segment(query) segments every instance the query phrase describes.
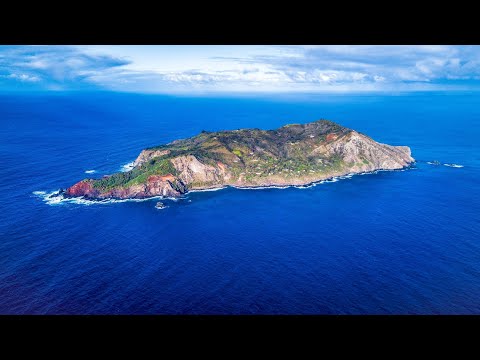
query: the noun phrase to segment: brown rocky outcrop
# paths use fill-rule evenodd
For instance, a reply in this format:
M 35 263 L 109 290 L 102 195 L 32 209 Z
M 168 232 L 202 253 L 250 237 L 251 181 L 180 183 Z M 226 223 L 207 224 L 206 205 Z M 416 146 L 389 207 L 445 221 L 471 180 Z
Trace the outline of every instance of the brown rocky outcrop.
M 65 191 L 66 195 L 74 197 L 83 196 L 96 197 L 100 192 L 93 187 L 93 182 L 90 180 L 82 180 L 69 188 Z

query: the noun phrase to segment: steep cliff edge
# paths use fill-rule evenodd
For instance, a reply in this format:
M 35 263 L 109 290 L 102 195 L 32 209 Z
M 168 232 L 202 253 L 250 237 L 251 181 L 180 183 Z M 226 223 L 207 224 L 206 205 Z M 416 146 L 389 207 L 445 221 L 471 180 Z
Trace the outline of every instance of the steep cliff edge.
M 67 189 L 64 195 L 74 197 L 83 196 L 87 198 L 144 198 L 156 196 L 179 196 L 190 190 L 227 186 L 248 187 L 282 185 L 302 185 L 340 175 L 373 171 L 380 169 L 400 169 L 408 166 L 414 162 L 409 146 L 393 146 L 379 143 L 365 135 L 327 120 L 321 120 L 312 123 L 287 125 L 275 130 L 248 129 L 214 132 L 203 132 L 194 137 L 143 150 L 134 162 L 134 168 L 127 172 L 115 174 L 98 179 L 85 179 Z

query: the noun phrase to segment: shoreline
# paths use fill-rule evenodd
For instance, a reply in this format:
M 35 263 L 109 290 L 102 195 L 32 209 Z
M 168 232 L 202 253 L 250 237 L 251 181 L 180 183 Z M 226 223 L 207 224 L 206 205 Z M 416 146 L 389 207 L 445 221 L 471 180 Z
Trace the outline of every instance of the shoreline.
M 218 187 L 208 187 L 189 190 L 181 196 L 177 197 L 166 197 L 158 195 L 142 198 L 93 198 L 66 196 L 63 189 L 49 193 L 41 191 L 35 191 L 33 195 L 42 197 L 45 202 L 50 205 L 55 205 L 64 202 L 71 202 L 84 205 L 104 204 L 120 202 L 126 202 L 130 201 L 135 202 L 141 202 L 156 199 L 177 201 L 190 193 L 201 192 L 217 191 L 228 188 L 232 188 L 242 190 L 282 189 L 292 188 L 297 188 L 301 189 L 308 188 L 327 182 L 335 182 L 356 176 L 372 174 L 379 172 L 404 171 L 413 168 L 416 162 L 412 162 L 411 164 L 398 169 L 378 169 L 365 172 L 351 173 L 347 173 L 331 176 L 326 178 L 308 182 L 302 184 L 268 185 L 245 186 L 225 185 Z M 54 200 L 60 197 L 60 199 Z
M 299 188 L 305 188 L 313 186 L 320 184 L 324 182 L 335 182 L 331 180 L 347 178 L 357 175 L 364 175 L 378 173 L 376 172 L 403 171 L 412 168 L 416 162 L 412 162 L 412 163 L 408 165 L 401 168 L 395 169 L 385 169 L 381 168 L 369 171 L 352 173 L 344 173 L 337 175 L 330 176 L 326 178 L 307 182 L 299 184 L 276 184 L 254 185 L 239 186 L 235 185 L 226 185 L 219 187 L 210 187 L 200 188 L 189 190 L 186 194 L 193 192 L 216 191 L 226 188 L 232 188 L 245 190 L 252 189 L 269 189 L 271 188 L 284 189 L 292 187 Z

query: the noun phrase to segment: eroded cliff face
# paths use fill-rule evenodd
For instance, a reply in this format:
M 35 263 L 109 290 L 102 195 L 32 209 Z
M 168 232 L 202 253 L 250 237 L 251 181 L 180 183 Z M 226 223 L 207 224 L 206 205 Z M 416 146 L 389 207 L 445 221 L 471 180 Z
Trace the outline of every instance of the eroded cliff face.
M 386 169 L 391 170 L 404 168 L 415 161 L 411 156 L 410 148 L 403 146 L 392 146 L 376 142 L 367 136 L 354 131 L 352 131 L 347 134 L 330 142 L 325 145 L 325 154 L 332 156 L 340 156 L 353 173 L 371 171 L 379 169 Z
M 288 125 L 276 130 L 267 131 L 258 129 L 227 131 L 210 133 L 204 132 L 193 138 L 180 140 L 155 148 L 143 150 L 136 160 L 134 169 L 126 173 L 114 174 L 111 178 L 95 180 L 91 179 L 84 180 L 67 189 L 66 196 L 82 196 L 90 198 L 144 198 L 156 196 L 179 196 L 190 190 L 225 186 L 229 185 L 241 187 L 280 185 L 302 185 L 336 176 L 385 169 L 390 170 L 404 168 L 414 162 L 409 146 L 393 146 L 376 142 L 368 136 L 326 120 L 302 125 Z
M 150 150 L 146 149 L 141 151 L 141 152 L 137 158 L 134 162 L 133 166 L 135 167 L 140 165 L 152 159 L 166 155 L 170 154 L 170 150 Z
M 97 197 L 100 193 L 100 191 L 99 191 L 93 187 L 93 181 L 91 180 L 83 180 L 68 188 L 66 191 L 66 195 L 74 197 L 85 196 L 93 198 Z
M 110 189 L 102 190 L 94 187 L 94 182 L 91 180 L 84 180 L 67 189 L 65 193 L 67 196 L 76 197 L 82 196 L 93 199 L 101 199 L 110 198 L 123 199 L 127 198 L 138 199 L 147 198 L 156 196 L 177 197 L 189 191 L 183 182 L 170 174 L 165 176 L 156 175 L 152 175 L 148 177 L 146 182 L 124 187 L 117 187 Z
M 202 183 L 210 183 L 217 184 L 223 181 L 221 170 L 218 166 L 209 165 L 202 163 L 193 155 L 189 155 L 185 156 L 180 156 L 172 159 L 171 161 L 177 171 L 177 175 L 185 184 Z

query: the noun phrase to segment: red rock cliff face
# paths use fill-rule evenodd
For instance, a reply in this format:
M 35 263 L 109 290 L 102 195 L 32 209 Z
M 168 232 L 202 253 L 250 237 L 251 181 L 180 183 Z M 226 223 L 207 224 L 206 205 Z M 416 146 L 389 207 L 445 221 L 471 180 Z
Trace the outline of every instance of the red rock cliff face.
M 91 181 L 89 180 L 84 180 L 77 183 L 66 190 L 66 194 L 69 196 L 76 197 L 83 196 L 92 197 L 96 197 L 101 193 L 96 189 L 94 188 Z
M 66 190 L 66 196 L 78 197 L 82 196 L 88 198 L 94 198 L 98 199 L 109 198 L 136 198 L 138 199 L 156 196 L 179 196 L 186 191 L 186 187 L 175 178 L 172 174 L 164 175 L 166 176 L 154 175 L 150 176 L 145 184 L 138 184 L 127 187 L 119 187 L 103 192 L 98 189 L 94 188 L 91 180 L 82 180 Z

